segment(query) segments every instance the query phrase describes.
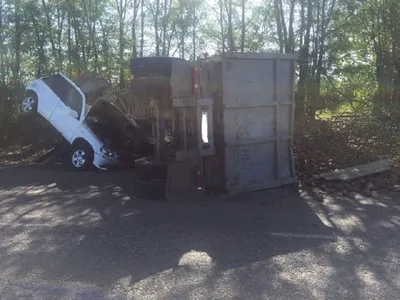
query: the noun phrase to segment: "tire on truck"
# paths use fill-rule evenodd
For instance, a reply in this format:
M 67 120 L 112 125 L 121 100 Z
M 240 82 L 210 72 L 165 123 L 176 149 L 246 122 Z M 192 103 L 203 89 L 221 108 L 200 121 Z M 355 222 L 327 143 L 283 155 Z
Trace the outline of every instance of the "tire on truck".
M 166 183 L 167 179 L 168 166 L 168 162 L 160 162 L 152 160 L 146 157 L 144 157 L 135 161 L 135 172 L 138 179 L 146 181 L 153 181 L 162 182 Z
M 165 199 L 166 182 L 160 181 L 155 181 L 143 180 L 137 177 L 134 177 L 133 182 L 133 186 L 136 196 L 140 198 L 149 199 Z

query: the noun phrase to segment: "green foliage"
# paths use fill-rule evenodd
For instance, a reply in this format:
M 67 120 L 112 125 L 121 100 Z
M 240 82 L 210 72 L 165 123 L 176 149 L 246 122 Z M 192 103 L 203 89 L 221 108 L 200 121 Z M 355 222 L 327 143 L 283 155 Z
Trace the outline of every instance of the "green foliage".
M 300 96 L 296 100 L 304 115 L 311 110 L 310 118 L 316 111 L 331 114 L 345 110 L 356 111 L 367 111 L 400 102 L 397 90 L 400 85 L 400 41 L 399 24 L 400 2 L 396 0 L 283 0 L 244 1 L 244 21 L 242 15 L 243 2 L 239 0 L 32 0 L 22 1 L 0 0 L 0 82 L 12 88 L 19 81 L 26 82 L 36 77 L 56 71 L 63 71 L 73 77 L 86 70 L 102 73 L 116 84 L 123 78 L 130 78 L 128 65 L 132 55 L 155 55 L 159 51 L 158 55 L 179 56 L 186 59 L 194 59 L 206 52 L 211 55 L 230 50 L 239 51 L 244 30 L 244 50 L 253 52 L 275 50 L 299 53 L 299 80 Z

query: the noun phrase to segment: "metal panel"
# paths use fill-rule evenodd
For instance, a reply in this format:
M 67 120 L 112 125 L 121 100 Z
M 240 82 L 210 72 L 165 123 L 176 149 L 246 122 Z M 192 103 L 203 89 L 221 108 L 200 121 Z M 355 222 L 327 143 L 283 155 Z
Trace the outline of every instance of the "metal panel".
M 274 114 L 275 107 L 268 106 L 266 107 L 252 107 L 248 108 L 244 107 L 240 109 L 224 109 L 224 133 L 226 145 L 249 144 L 247 143 L 260 139 L 269 138 L 276 139 L 275 135 L 275 112 Z
M 171 89 L 171 97 L 176 98 L 193 97 L 193 67 L 194 67 L 193 63 L 182 60 L 174 60 L 172 63 L 172 68 L 170 81 Z
M 259 61 L 261 60 L 242 60 L 230 59 L 228 60 L 224 60 L 222 65 L 223 71 L 223 102 L 225 106 L 230 106 L 234 105 L 240 107 L 250 105 L 261 105 L 275 100 L 273 91 L 275 83 L 274 76 L 275 72 L 273 70 L 274 64 L 274 60 Z
M 231 194 L 258 190 L 296 182 L 293 161 L 292 141 L 293 133 L 294 83 L 294 67 L 295 55 L 263 54 L 252 54 L 226 54 L 222 59 L 222 77 L 224 110 L 223 115 L 225 150 L 225 187 Z

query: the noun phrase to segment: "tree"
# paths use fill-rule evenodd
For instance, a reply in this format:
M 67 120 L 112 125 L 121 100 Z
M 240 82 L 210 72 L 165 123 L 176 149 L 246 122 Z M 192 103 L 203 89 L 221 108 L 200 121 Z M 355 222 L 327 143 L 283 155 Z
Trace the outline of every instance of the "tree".
M 133 0 L 132 3 L 132 57 L 137 57 L 137 47 L 136 28 L 137 19 L 139 8 L 139 6 L 142 1 L 138 0 Z
M 3 16 L 3 8 L 4 10 L 3 4 L 3 0 L 0 0 L 0 69 L 0 79 L 3 86 L 5 85 L 5 75 L 4 56 L 5 49 L 4 44 L 4 35 Z
M 245 44 L 245 23 L 245 12 L 246 8 L 245 4 L 245 0 L 242 0 L 242 8 L 241 29 L 241 52 L 244 52 Z
M 125 81 L 124 74 L 124 60 L 125 40 L 124 31 L 126 16 L 127 9 L 129 4 L 129 0 L 115 0 L 116 2 L 119 19 L 119 63 L 120 67 L 119 78 L 120 85 L 124 85 Z
M 25 81 L 59 70 L 73 77 L 86 70 L 100 72 L 114 82 L 124 84 L 128 71 L 127 62 L 130 57 L 153 55 L 169 55 L 194 60 L 204 52 L 219 54 L 228 51 L 279 51 L 283 53 L 298 53 L 297 87 L 296 94 L 296 116 L 313 119 L 322 107 L 335 107 L 344 101 L 352 105 L 364 95 L 376 112 L 393 112 L 395 107 L 400 107 L 400 35 L 396 29 L 400 24 L 397 17 L 400 11 L 399 1 L 391 0 L 273 0 L 261 2 L 238 0 L 212 0 L 212 4 L 197 0 L 0 0 L 0 79 L 3 84 L 11 86 L 20 80 Z M 329 98 L 327 93 L 337 95 Z

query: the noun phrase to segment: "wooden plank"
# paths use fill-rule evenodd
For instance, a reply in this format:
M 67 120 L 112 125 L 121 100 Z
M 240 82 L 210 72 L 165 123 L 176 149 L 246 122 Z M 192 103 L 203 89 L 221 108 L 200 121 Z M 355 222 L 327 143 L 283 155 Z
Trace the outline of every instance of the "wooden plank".
M 382 160 L 367 164 L 351 167 L 344 169 L 339 169 L 334 171 L 328 172 L 321 174 L 315 176 L 318 178 L 323 178 L 327 180 L 340 180 L 344 181 L 358 178 L 386 171 L 391 169 L 391 165 L 392 161 L 390 159 Z

